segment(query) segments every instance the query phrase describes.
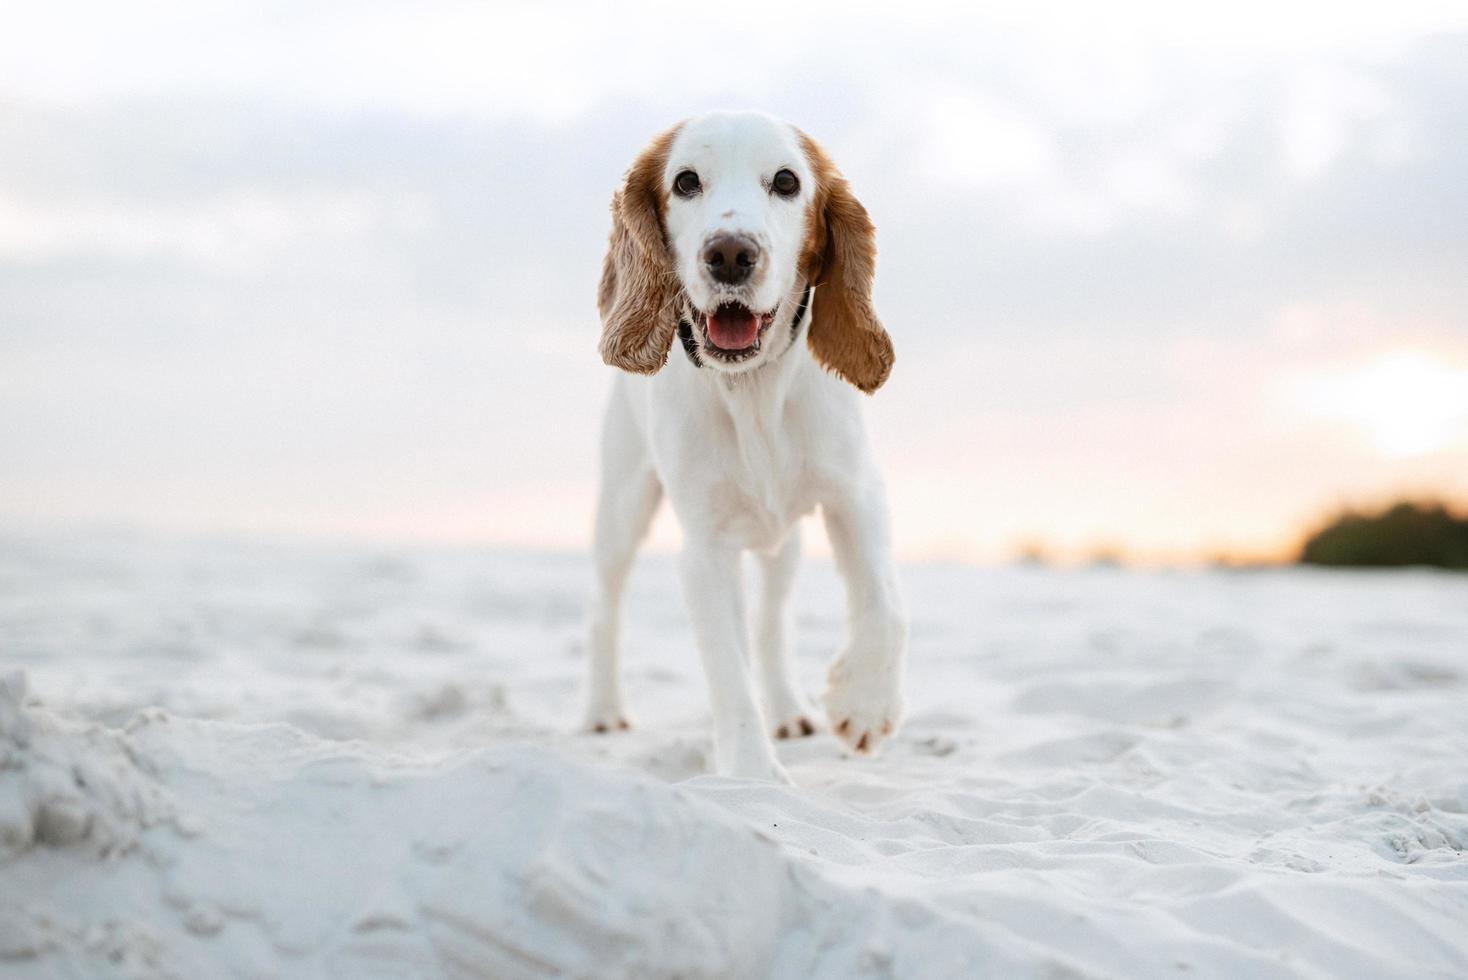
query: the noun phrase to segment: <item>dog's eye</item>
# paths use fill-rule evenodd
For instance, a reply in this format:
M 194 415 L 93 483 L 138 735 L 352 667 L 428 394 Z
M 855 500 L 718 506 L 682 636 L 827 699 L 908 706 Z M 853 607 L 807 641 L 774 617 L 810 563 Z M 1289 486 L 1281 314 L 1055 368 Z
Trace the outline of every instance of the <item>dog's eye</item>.
M 690 170 L 685 170 L 677 174 L 674 181 L 674 191 L 684 197 L 691 197 L 700 191 L 701 185 L 698 175 Z
M 771 187 L 774 192 L 784 197 L 793 196 L 799 189 L 799 180 L 793 172 L 787 169 L 781 169 L 774 176 L 771 182 Z

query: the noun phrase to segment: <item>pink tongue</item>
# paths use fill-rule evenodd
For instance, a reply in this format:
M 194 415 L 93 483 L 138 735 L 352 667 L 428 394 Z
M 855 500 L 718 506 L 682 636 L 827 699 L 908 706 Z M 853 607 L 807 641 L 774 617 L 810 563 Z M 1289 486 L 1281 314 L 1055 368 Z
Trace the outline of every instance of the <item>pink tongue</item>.
M 709 336 L 715 346 L 725 350 L 740 350 L 751 346 L 757 338 L 760 322 L 759 317 L 742 306 L 731 304 L 722 305 L 714 312 L 707 315 L 707 327 Z

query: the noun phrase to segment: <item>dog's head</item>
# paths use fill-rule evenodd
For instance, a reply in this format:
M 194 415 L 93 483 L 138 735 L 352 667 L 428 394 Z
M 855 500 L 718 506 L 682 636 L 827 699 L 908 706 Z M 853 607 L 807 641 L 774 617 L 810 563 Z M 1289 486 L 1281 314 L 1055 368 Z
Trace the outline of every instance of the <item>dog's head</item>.
M 752 370 L 782 354 L 792 341 L 789 328 L 806 286 L 814 285 L 807 344 L 818 362 L 866 393 L 885 382 L 894 359 L 891 343 L 872 306 L 871 293 L 875 264 L 875 230 L 865 210 L 820 147 L 794 127 L 758 113 L 717 113 L 689 120 L 656 138 L 635 161 L 612 202 L 613 226 L 598 297 L 603 323 L 601 353 L 606 363 L 635 373 L 654 374 L 666 361 L 681 316 L 689 320 L 701 363 L 728 374 Z

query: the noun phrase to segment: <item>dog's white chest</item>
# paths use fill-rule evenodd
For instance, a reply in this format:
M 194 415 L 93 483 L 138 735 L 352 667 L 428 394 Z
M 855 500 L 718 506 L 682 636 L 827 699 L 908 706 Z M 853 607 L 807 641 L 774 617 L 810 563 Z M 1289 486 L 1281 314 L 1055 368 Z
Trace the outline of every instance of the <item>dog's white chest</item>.
M 762 433 L 741 431 L 724 458 L 726 465 L 712 495 L 712 523 L 726 537 L 747 548 L 765 550 L 777 548 L 794 522 L 814 508 L 815 500 L 805 475 L 805 463 L 788 439 L 764 438 Z
M 685 377 L 693 382 L 681 392 L 682 413 L 650 418 L 654 453 L 685 532 L 713 537 L 738 547 L 767 551 L 777 547 L 800 517 L 811 512 L 819 500 L 810 474 L 816 472 L 804 432 L 800 396 L 772 376 L 731 386 L 704 384 L 709 379 L 701 375 Z

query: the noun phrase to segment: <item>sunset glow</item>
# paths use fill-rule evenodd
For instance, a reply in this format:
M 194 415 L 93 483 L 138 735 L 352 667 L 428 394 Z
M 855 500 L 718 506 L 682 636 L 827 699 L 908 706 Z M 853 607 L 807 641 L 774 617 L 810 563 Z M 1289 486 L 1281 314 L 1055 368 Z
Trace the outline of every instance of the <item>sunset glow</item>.
M 1468 441 L 1468 368 L 1458 367 L 1426 351 L 1402 350 L 1384 354 L 1370 362 L 1334 372 L 1323 372 L 1301 384 L 1301 397 L 1306 408 L 1321 418 L 1343 421 L 1355 427 L 1384 456 L 1403 457 L 1457 448 Z

